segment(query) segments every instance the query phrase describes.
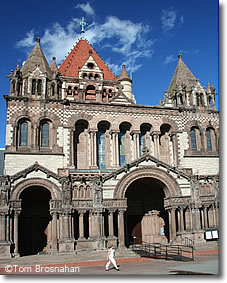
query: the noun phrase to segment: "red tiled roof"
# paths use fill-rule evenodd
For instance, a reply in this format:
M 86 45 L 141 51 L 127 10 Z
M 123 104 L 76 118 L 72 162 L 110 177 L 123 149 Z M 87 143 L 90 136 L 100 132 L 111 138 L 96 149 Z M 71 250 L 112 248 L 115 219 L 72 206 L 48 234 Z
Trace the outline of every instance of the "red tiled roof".
M 80 39 L 66 58 L 61 65 L 59 69 L 60 73 L 64 76 L 70 77 L 74 77 L 78 78 L 79 76 L 79 72 L 78 74 L 79 69 L 83 66 L 88 59 L 90 55 L 89 51 L 92 50 L 92 56 L 95 61 L 99 67 L 103 72 L 104 78 L 104 80 L 112 80 L 116 81 L 117 77 L 113 74 L 104 62 L 91 46 L 88 42 L 87 40 Z

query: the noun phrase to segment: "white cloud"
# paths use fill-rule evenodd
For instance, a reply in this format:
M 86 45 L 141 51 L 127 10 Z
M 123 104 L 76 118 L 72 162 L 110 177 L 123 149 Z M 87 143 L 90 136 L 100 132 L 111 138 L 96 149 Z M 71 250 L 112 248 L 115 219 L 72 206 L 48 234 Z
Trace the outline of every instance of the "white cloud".
M 164 32 L 168 32 L 170 30 L 174 28 L 177 15 L 176 16 L 176 12 L 177 11 L 173 10 L 173 8 L 168 8 L 170 9 L 163 9 L 162 11 L 161 20 L 162 24 L 162 28 Z
M 93 22 L 86 27 L 85 32 L 85 36 L 91 44 L 106 50 L 111 50 L 113 54 L 118 54 L 117 61 L 113 63 L 109 58 L 109 68 L 118 75 L 121 70 L 122 63 L 125 63 L 128 71 L 134 72 L 142 66 L 141 62 L 137 63 L 142 59 L 151 57 L 153 53 L 152 46 L 154 41 L 146 39 L 146 35 L 150 29 L 149 27 L 140 23 L 135 23 L 129 20 L 122 20 L 113 16 L 108 16 L 103 23 L 97 22 Z M 48 60 L 51 61 L 52 57 L 55 56 L 58 64 L 61 63 L 68 54 L 80 36 L 80 19 L 74 17 L 66 26 L 62 26 L 60 23 L 56 23 L 45 29 L 43 36 L 41 38 L 41 46 Z M 25 38 L 17 43 L 17 47 L 27 47 L 29 48 L 34 45 L 34 38 L 35 34 L 33 30 L 26 34 Z
M 179 23 L 180 25 L 184 23 L 184 17 L 182 15 L 179 20 Z
M 34 31 L 32 30 L 28 32 L 27 31 L 25 38 L 17 42 L 16 45 L 17 48 L 26 47 L 30 47 L 34 46 L 35 42 L 34 37 Z
M 90 16 L 94 16 L 95 15 L 95 11 L 94 10 L 91 6 L 89 2 L 85 3 L 87 4 L 76 4 L 78 5 L 74 8 L 79 8 L 83 10 L 86 14 Z
M 164 65 L 169 64 L 176 61 L 177 60 L 176 56 L 172 55 L 170 55 L 166 57 L 163 63 Z

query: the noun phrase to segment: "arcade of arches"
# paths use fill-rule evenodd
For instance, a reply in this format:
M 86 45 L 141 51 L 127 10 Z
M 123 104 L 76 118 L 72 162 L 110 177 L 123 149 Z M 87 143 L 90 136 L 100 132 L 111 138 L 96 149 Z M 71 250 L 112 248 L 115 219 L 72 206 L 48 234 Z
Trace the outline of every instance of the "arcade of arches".
M 149 242 L 164 243 L 175 241 L 180 234 L 186 232 L 192 233 L 193 228 L 193 212 L 191 207 L 186 204 L 183 206 L 170 206 L 166 205 L 167 191 L 166 185 L 160 180 L 154 177 L 139 177 L 126 187 L 121 199 L 109 200 L 112 204 L 107 206 L 108 200 L 103 199 L 103 207 L 96 209 L 92 200 L 92 189 L 89 185 L 75 189 L 79 191 L 73 193 L 73 199 L 79 202 L 81 194 L 91 201 L 87 207 L 76 206 L 73 201 L 66 211 L 62 209 L 62 200 L 52 199 L 50 190 L 41 186 L 30 186 L 21 191 L 19 195 L 20 209 L 15 209 L 10 221 L 10 229 L 12 236 L 12 241 L 15 245 L 14 254 L 27 255 L 36 254 L 43 251 L 48 252 L 61 251 L 60 243 L 70 242 L 69 251 L 82 248 L 105 248 L 109 243 L 113 243 L 121 247 L 128 247 L 133 243 Z M 198 229 L 210 227 L 217 227 L 217 221 L 218 217 L 215 207 L 201 207 L 198 211 L 197 219 L 200 218 L 200 224 L 198 224 Z M 123 206 L 118 206 L 121 201 L 125 202 Z M 57 203 L 60 203 L 57 209 Z M 112 201 L 116 201 L 115 205 Z

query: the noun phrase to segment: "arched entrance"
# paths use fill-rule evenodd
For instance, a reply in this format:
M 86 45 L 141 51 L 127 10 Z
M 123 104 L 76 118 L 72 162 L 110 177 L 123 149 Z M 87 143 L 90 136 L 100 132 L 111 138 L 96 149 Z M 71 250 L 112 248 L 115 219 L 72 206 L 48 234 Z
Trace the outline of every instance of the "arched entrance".
M 51 198 L 51 194 L 50 191 L 40 186 L 33 186 L 25 189 L 21 192 L 19 197 L 22 201 L 21 208 L 22 208 L 21 213 L 19 217 L 18 246 L 20 256 L 36 254 L 39 252 L 43 251 L 47 244 L 47 233 L 48 225 L 51 219 L 51 216 L 49 210 L 49 202 Z
M 168 213 L 164 207 L 164 200 L 165 196 L 164 189 L 165 185 L 161 181 L 157 179 L 148 177 L 144 177 L 136 180 L 129 185 L 127 189 L 125 194 L 125 198 L 127 198 L 127 206 L 128 206 L 125 217 L 126 232 L 125 238 L 126 246 L 128 246 L 133 243 L 140 243 L 143 241 L 149 242 L 153 242 L 166 243 L 169 239 L 169 232 Z

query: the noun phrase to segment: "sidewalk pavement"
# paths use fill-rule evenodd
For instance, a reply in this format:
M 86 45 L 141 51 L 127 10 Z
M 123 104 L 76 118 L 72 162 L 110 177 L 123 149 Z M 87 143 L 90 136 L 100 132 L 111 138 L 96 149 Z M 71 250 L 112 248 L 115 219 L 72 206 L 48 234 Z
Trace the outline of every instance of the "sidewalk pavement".
M 120 270 L 119 272 L 112 268 L 107 272 L 105 271 L 106 257 L 106 252 L 103 251 L 85 252 L 75 255 L 36 255 L 0 261 L 0 274 L 9 275 L 9 274 L 30 275 L 41 275 L 66 274 L 70 276 L 91 275 L 106 275 L 110 276 L 129 275 L 174 275 L 178 274 L 191 275 L 216 275 L 220 274 L 219 269 L 219 250 L 204 250 L 202 251 L 195 251 L 195 260 L 185 262 L 177 261 L 136 257 L 124 257 L 124 253 L 116 252 L 116 260 Z M 125 252 L 125 256 L 127 256 L 127 252 Z

